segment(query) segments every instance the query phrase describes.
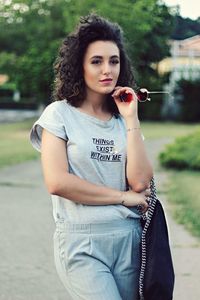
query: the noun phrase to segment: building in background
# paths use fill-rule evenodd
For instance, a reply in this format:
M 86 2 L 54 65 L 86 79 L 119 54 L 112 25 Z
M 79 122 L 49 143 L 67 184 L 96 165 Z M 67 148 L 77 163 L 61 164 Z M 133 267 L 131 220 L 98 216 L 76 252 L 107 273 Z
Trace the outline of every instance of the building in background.
M 0 86 L 4 84 L 8 81 L 9 77 L 8 79 L 8 75 L 4 74 L 0 74 Z
M 160 74 L 166 73 L 167 72 L 171 72 L 172 79 L 176 81 L 182 79 L 182 78 L 187 79 L 194 79 L 200 77 L 200 35 L 198 35 L 182 40 L 170 40 L 171 50 L 171 57 L 163 59 L 158 65 L 158 70 Z
M 171 57 L 166 58 L 159 62 L 158 67 L 158 72 L 161 74 L 165 73 L 170 72 L 169 83 L 165 88 L 173 95 L 176 86 L 176 82 L 181 79 L 192 80 L 200 78 L 200 35 L 198 35 L 182 40 L 171 40 L 169 41 L 171 48 Z M 162 112 L 163 116 L 171 114 L 172 118 L 178 114 L 180 106 L 181 99 L 176 98 L 172 101 L 165 101 Z

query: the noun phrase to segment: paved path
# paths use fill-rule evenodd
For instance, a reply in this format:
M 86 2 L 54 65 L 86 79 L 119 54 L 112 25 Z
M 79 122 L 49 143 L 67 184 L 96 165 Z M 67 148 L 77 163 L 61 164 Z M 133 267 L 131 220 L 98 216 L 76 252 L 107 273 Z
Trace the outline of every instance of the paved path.
M 9 109 L 0 109 L 0 123 L 9 123 L 21 121 L 27 119 L 39 117 L 43 108 L 39 108 L 38 110 L 33 110 L 25 109 L 21 110 Z
M 54 225 L 52 213 L 52 204 L 49 196 L 43 183 L 43 179 L 39 160 L 1 169 L 0 174 L 0 238 L 1 236 L 0 251 L 1 256 L 0 263 L 0 300 L 68 300 L 66 294 L 65 290 L 57 275 L 54 264 L 53 255 L 53 241 Z M 166 200 L 165 195 L 164 185 L 167 180 L 167 175 L 159 167 L 156 160 L 156 156 L 163 146 L 169 140 L 157 140 L 153 141 L 147 141 L 147 147 L 154 166 L 156 182 L 160 197 L 166 210 L 167 219 L 169 226 L 169 230 L 176 273 L 176 286 L 174 296 L 174 300 L 196 300 L 200 299 L 200 287 L 199 283 L 200 273 L 200 244 L 198 240 L 194 238 L 184 230 L 182 226 L 176 224 L 172 219 L 169 213 L 170 207 Z

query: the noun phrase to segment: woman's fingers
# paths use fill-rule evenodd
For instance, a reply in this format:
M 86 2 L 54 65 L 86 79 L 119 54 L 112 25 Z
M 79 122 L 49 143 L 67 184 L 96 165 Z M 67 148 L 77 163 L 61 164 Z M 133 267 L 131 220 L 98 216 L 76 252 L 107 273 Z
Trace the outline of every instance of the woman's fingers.
M 142 212 L 145 213 L 148 209 L 148 205 L 147 201 L 143 201 L 139 206 Z
M 150 189 L 146 189 L 145 192 L 145 196 L 150 196 L 151 194 L 151 190 Z
M 143 214 L 144 213 L 148 210 L 149 205 L 147 199 L 151 194 L 151 193 L 150 189 L 147 189 L 141 193 L 145 196 L 145 200 L 143 197 L 143 199 L 139 205 L 139 207 Z
M 133 90 L 134 89 L 132 89 L 129 87 L 125 87 L 117 86 L 117 88 L 116 86 L 112 95 L 114 97 L 118 98 L 121 93 L 123 92 L 128 93 L 132 93 L 133 95 L 135 94 Z
M 118 93 L 118 91 L 122 89 L 123 87 L 120 86 L 116 86 L 113 91 L 112 95 L 110 96 L 117 97 Z
M 143 192 L 141 192 L 144 196 L 149 197 L 151 194 L 151 190 L 149 189 L 144 190 Z

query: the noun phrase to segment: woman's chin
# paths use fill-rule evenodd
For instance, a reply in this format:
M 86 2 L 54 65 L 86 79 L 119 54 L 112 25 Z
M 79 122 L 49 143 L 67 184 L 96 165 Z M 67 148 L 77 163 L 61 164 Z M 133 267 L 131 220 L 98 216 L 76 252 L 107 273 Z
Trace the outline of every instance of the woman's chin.
M 114 89 L 114 87 L 107 87 L 103 89 L 101 89 L 101 93 L 105 95 L 112 93 Z

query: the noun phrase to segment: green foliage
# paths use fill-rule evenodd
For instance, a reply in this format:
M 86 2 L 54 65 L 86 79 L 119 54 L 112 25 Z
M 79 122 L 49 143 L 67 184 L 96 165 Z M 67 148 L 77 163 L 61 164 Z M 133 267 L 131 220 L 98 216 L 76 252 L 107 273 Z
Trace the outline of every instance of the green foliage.
M 177 86 L 175 92 L 175 96 L 179 95 L 181 99 L 180 106 L 181 104 L 181 110 L 179 115 L 178 120 L 186 122 L 195 122 L 200 120 L 200 108 L 199 104 L 200 86 L 200 79 L 193 80 L 189 80 L 181 79 L 178 83 L 177 81 Z
M 10 76 L 10 80 L 16 83 L 23 96 L 32 96 L 39 102 L 50 99 L 54 77 L 53 70 L 53 63 L 57 54 L 58 48 L 65 35 L 72 31 L 80 16 L 87 14 L 92 11 L 96 12 L 112 21 L 120 24 L 124 30 L 127 48 L 134 65 L 137 81 L 140 86 L 144 86 L 150 89 L 155 88 L 158 77 L 157 71 L 152 67 L 152 63 L 156 63 L 169 54 L 169 49 L 167 42 L 172 30 L 172 17 L 169 12 L 167 7 L 158 0 L 109 0 L 96 1 L 90 0 L 51 0 L 45 1 L 37 0 L 33 1 L 29 0 L 25 0 L 21 1 L 13 0 L 11 4 L 1 4 L 0 9 L 0 25 L 2 29 L 0 35 L 1 52 L 7 53 L 5 59 L 1 60 L 0 67 L 0 72 L 5 72 Z
M 4 83 L 4 84 L 0 86 L 0 91 L 8 90 L 13 93 L 16 89 L 16 84 L 12 82 L 8 82 Z
M 200 150 L 199 152 L 200 146 L 200 130 L 197 130 L 197 131 L 191 134 L 181 137 L 176 138 L 175 142 L 166 146 L 165 150 L 160 153 L 159 155 L 159 159 L 162 165 L 169 168 L 182 169 L 189 169 L 200 170 Z
M 171 36 L 172 39 L 180 40 L 184 39 L 200 34 L 200 18 L 196 19 L 198 20 L 193 20 L 189 18 L 184 18 L 179 15 L 175 16 L 175 24 L 174 29 Z

